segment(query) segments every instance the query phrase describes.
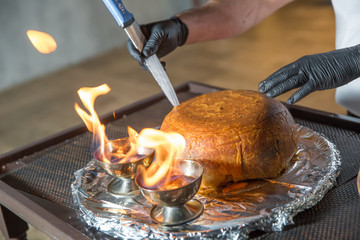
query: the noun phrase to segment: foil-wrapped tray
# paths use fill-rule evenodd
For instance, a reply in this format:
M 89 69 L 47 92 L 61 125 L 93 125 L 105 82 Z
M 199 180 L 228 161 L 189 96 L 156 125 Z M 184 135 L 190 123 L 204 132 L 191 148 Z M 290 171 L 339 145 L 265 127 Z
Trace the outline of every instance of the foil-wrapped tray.
M 79 205 L 79 214 L 88 225 L 116 238 L 133 239 L 181 239 L 185 238 L 198 239 L 247 239 L 250 232 L 257 230 L 270 231 L 281 231 L 285 225 L 293 224 L 293 217 L 298 213 L 313 206 L 320 201 L 328 190 L 333 186 L 340 171 L 340 154 L 335 145 L 324 136 L 306 127 L 298 126 L 299 144 L 297 156 L 293 158 L 289 167 L 279 178 L 273 179 L 253 180 L 240 183 L 233 191 L 224 191 L 214 198 L 198 195 L 194 197 L 204 204 L 204 212 L 199 218 L 189 223 L 173 227 L 164 227 L 151 221 L 149 213 L 152 206 L 140 193 L 131 197 L 121 197 L 111 194 L 107 190 L 107 186 L 113 179 L 96 166 L 95 161 L 90 161 L 87 166 L 75 172 L 75 180 L 72 184 L 72 190 L 74 201 Z

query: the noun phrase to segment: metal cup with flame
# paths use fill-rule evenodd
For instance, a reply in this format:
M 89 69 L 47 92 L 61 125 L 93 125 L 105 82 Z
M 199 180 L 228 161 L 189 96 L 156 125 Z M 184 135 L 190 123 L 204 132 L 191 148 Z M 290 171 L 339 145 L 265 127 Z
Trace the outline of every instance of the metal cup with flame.
M 134 182 L 134 178 L 138 167 L 140 165 L 146 168 L 150 165 L 153 159 L 154 153 L 153 149 L 146 148 L 139 146 L 137 139 L 137 132 L 133 129 L 128 127 L 129 137 L 113 140 L 108 139 L 105 133 L 105 126 L 101 124 L 97 114 L 94 108 L 94 102 L 99 95 L 103 95 L 109 92 L 110 88 L 105 84 L 92 88 L 82 88 L 77 91 L 85 107 L 89 113 L 86 112 L 75 103 L 75 109 L 86 125 L 89 131 L 93 133 L 93 141 L 100 146 L 94 153 L 94 157 L 98 165 L 108 174 L 116 178 L 108 185 L 108 192 L 119 195 L 127 195 L 136 194 L 138 188 Z
M 129 138 L 123 138 L 109 141 L 105 148 L 106 155 L 101 153 L 101 148 L 97 149 L 94 154 L 94 157 L 98 165 L 109 175 L 115 178 L 108 186 L 108 192 L 118 195 L 128 195 L 135 194 L 139 190 L 137 186 L 134 181 L 134 179 L 138 166 L 143 165 L 141 166 L 147 167 L 151 164 L 154 154 L 154 150 L 152 149 L 140 148 L 136 149 L 129 146 Z
M 193 199 L 199 188 L 202 180 L 203 168 L 199 163 L 191 160 L 178 160 L 185 148 L 185 140 L 180 134 L 163 132 L 159 130 L 147 128 L 143 129 L 138 135 L 136 131 L 129 127 L 129 137 L 127 138 L 110 141 L 105 134 L 105 126 L 101 124 L 94 108 L 94 103 L 96 98 L 109 92 L 110 88 L 105 84 L 92 88 L 83 88 L 79 89 L 78 93 L 84 105 L 88 112 L 80 108 L 78 104 L 75 104 L 75 109 L 86 125 L 89 131 L 93 133 L 94 141 L 98 141 L 100 146 L 96 151 L 94 156 L 100 166 L 110 175 L 116 178 L 108 187 L 109 191 L 116 194 L 129 194 L 139 187 L 142 193 L 150 202 L 155 204 L 150 213 L 151 218 L 156 222 L 165 225 L 177 225 L 185 223 L 194 219 L 201 215 L 203 208 L 202 203 L 197 200 Z M 133 183 L 134 175 L 136 185 Z
M 141 169 L 136 176 L 135 181 L 144 197 L 154 205 L 150 212 L 150 217 L 155 222 L 166 226 L 179 225 L 195 219 L 200 216 L 203 211 L 203 206 L 201 202 L 193 198 L 199 189 L 202 180 L 203 168 L 198 162 L 190 160 L 177 160 L 180 155 L 183 151 L 185 144 L 185 140 L 181 135 L 174 133 L 167 133 L 152 129 L 144 129 L 139 135 L 139 142 L 144 146 L 155 149 L 155 162 L 147 169 Z

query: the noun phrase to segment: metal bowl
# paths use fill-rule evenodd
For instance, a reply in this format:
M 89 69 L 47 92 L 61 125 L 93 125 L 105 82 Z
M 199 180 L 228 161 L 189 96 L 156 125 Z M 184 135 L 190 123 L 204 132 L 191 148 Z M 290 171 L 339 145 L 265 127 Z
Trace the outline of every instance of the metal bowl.
M 137 150 L 137 155 L 133 157 L 134 159 L 133 161 L 123 162 L 118 162 L 110 163 L 102 161 L 100 154 L 99 155 L 100 150 L 98 148 L 94 154 L 94 158 L 99 166 L 109 175 L 116 179 L 110 183 L 108 187 L 109 192 L 114 194 L 123 195 L 130 194 L 138 189 L 134 181 L 135 174 L 139 165 L 142 165 L 147 168 L 152 162 L 154 155 L 154 149 L 147 149 L 143 148 Z M 106 151 L 113 152 L 121 146 L 125 146 L 128 142 L 128 138 L 120 138 L 122 139 L 117 139 L 110 142 L 105 146 L 107 147 Z
M 180 225 L 195 219 L 200 216 L 203 211 L 203 204 L 197 200 L 192 199 L 196 194 L 200 187 L 203 173 L 203 168 L 200 163 L 192 160 L 180 160 L 179 165 L 184 175 L 195 179 L 186 185 L 175 189 L 167 190 L 150 189 L 143 185 L 142 174 L 140 173 L 136 176 L 135 181 L 144 197 L 149 201 L 156 205 L 151 209 L 150 214 L 152 220 L 160 224 L 168 226 L 175 225 Z

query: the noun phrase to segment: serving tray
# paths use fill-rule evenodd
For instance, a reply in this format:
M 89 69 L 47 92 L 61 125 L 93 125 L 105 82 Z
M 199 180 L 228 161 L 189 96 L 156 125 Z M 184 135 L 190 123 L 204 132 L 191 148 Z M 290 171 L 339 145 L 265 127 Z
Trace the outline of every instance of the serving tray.
M 233 184 L 235 190 L 225 191 L 232 186 L 228 186 L 217 194 L 215 198 L 198 195 L 194 197 L 204 204 L 204 211 L 200 217 L 190 223 L 172 227 L 164 227 L 150 220 L 149 213 L 152 206 L 140 193 L 132 196 L 120 196 L 109 193 L 107 189 L 113 178 L 105 173 L 94 161 L 90 161 L 88 165 L 75 173 L 75 180 L 72 185 L 74 200 L 79 206 L 81 218 L 89 225 L 112 236 L 121 238 L 140 239 L 148 238 L 153 239 L 182 239 L 187 237 L 196 236 L 200 239 L 247 239 L 252 231 L 258 230 L 269 231 L 280 231 L 287 225 L 293 223 L 293 217 L 304 209 L 312 207 L 321 200 L 327 191 L 333 186 L 340 171 L 340 155 L 334 144 L 321 135 L 306 127 L 298 126 L 299 144 L 297 153 L 290 163 L 289 167 L 279 178 L 247 181 Z
M 71 184 L 75 181 L 74 172 L 85 167 L 93 156 L 90 147 L 92 136 L 83 124 L 42 140 L 0 156 L 0 203 L 18 215 L 49 236 L 61 239 L 65 238 L 84 239 L 112 239 L 113 237 L 88 226 L 79 215 L 78 207 L 72 199 Z M 342 167 L 335 186 L 330 190 L 319 203 L 313 207 L 300 213 L 294 217 L 294 225 L 288 225 L 280 232 L 274 231 L 267 233 L 259 231 L 250 234 L 250 238 L 259 236 L 271 239 L 287 238 L 292 239 L 316 238 L 341 239 L 347 238 L 360 239 L 360 229 L 354 226 L 360 226 L 360 206 L 359 197 L 356 186 L 356 178 L 360 164 L 360 121 L 356 118 L 319 111 L 294 105 L 287 106 L 297 123 L 325 136 L 330 142 L 334 143 L 341 154 Z M 108 137 L 117 138 L 125 136 L 127 132 L 126 127 L 131 126 L 136 130 L 148 127 L 160 126 L 162 120 L 172 107 L 161 93 L 143 100 L 103 116 L 101 120 L 106 126 Z M 189 82 L 175 88 L 181 102 L 189 98 L 206 93 L 222 89 L 194 82 Z

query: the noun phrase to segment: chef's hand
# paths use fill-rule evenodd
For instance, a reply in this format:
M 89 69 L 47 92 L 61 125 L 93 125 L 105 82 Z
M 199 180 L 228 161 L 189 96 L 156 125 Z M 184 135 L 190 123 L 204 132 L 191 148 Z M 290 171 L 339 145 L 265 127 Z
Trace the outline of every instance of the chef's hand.
M 128 41 L 127 46 L 129 52 L 132 57 L 145 69 L 147 69 L 145 65 L 145 58 L 155 54 L 160 58 L 166 55 L 175 49 L 176 47 L 181 46 L 186 42 L 188 34 L 188 28 L 180 19 L 176 17 L 171 18 L 163 21 L 155 22 L 140 26 L 142 31 L 146 37 L 147 41 L 143 49 L 142 54 L 137 50 L 130 40 Z
M 322 90 L 334 88 L 344 85 L 357 78 L 360 77 L 360 45 L 356 46 L 337 50 L 325 53 L 305 56 L 290 64 L 280 69 L 271 75 L 259 84 L 259 90 L 261 93 L 265 93 L 270 97 L 275 97 L 292 89 L 302 87 L 297 91 L 288 99 L 287 103 L 292 104 L 298 101 L 312 92 L 318 90 Z

